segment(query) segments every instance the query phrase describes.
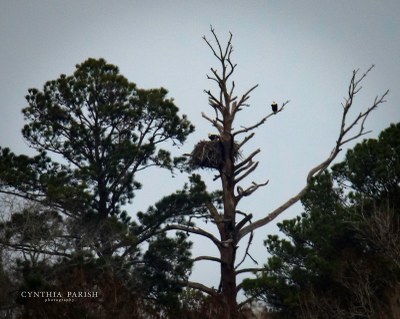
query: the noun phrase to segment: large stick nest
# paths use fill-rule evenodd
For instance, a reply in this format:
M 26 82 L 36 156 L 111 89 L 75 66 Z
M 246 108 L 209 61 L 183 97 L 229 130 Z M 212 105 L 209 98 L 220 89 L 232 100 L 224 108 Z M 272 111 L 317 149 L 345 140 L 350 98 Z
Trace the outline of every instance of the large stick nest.
M 219 169 L 223 162 L 223 146 L 220 140 L 217 139 L 212 141 L 203 140 L 196 144 L 193 150 L 190 155 L 191 156 L 190 163 L 194 168 L 202 168 Z M 234 143 L 233 148 L 233 160 L 235 161 L 240 157 L 239 148 L 238 144 Z

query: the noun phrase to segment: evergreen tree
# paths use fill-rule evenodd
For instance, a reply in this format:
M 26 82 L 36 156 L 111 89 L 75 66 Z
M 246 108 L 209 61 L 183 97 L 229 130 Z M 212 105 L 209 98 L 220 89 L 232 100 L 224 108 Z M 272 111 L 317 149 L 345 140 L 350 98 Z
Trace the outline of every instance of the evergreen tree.
M 262 300 L 276 310 L 281 318 L 397 318 L 400 313 L 398 305 L 400 278 L 399 222 L 400 218 L 399 199 L 400 182 L 399 177 L 400 149 L 399 144 L 400 124 L 392 125 L 383 131 L 377 139 L 365 140 L 348 151 L 344 161 L 332 167 L 332 172 L 323 174 L 315 181 L 302 201 L 305 211 L 295 219 L 284 221 L 278 225 L 287 239 L 281 239 L 276 235 L 270 235 L 265 243 L 271 255 L 263 273 L 255 280 L 248 279 L 245 283 L 246 293 L 253 298 Z
M 119 73 L 118 67 L 107 63 L 104 59 L 89 59 L 76 66 L 75 72 L 69 76 L 63 74 L 58 79 L 46 82 L 42 90 L 29 88 L 26 98 L 28 105 L 23 111 L 26 123 L 22 131 L 25 140 L 38 154 L 34 156 L 16 155 L 6 148 L 0 148 L 0 193 L 15 195 L 26 202 L 24 209 L 13 211 L 10 218 L 5 218 L 0 228 L 1 246 L 16 252 L 20 273 L 19 280 L 21 287 L 63 289 L 80 288 L 74 284 L 79 281 L 82 287 L 100 289 L 105 298 L 108 293 L 107 281 L 114 282 L 117 295 L 125 301 L 141 294 L 140 298 L 148 298 L 139 284 L 146 281 L 135 273 L 146 265 L 151 265 L 168 254 L 171 258 L 165 260 L 164 267 L 159 267 L 161 279 L 142 274 L 153 281 L 145 286 L 172 285 L 176 278 L 186 279 L 190 270 L 189 251 L 190 245 L 180 233 L 175 239 L 157 235 L 152 241 L 148 252 L 142 255 L 138 246 L 156 234 L 147 232 L 145 237 L 143 227 L 131 219 L 126 210 L 126 205 L 132 203 L 135 191 L 142 187 L 135 174 L 153 166 L 173 170 L 182 166 L 183 158 L 171 156 L 169 148 L 182 144 L 194 128 L 185 115 L 179 116 L 177 107 L 164 88 L 154 89 L 140 89 Z M 124 315 L 123 306 L 110 303 L 111 310 L 107 304 L 101 305 L 115 317 Z M 25 314 L 44 318 L 52 315 L 42 313 L 42 309 L 25 307 Z M 165 292 L 158 290 L 150 295 L 162 306 Z M 169 296 L 174 299 L 178 291 L 175 285 Z M 70 273 L 68 282 L 62 278 L 66 272 Z M 100 314 L 95 312 L 94 317 L 100 318 Z M 178 254 L 181 258 L 172 258 Z M 88 317 L 91 310 L 87 308 Z

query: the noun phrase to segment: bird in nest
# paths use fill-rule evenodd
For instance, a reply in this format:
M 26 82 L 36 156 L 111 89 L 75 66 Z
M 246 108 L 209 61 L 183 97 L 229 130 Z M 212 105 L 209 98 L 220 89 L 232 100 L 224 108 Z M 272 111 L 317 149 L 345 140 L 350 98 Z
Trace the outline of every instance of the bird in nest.
M 214 134 L 210 133 L 209 132 L 208 137 L 211 141 L 219 140 L 220 136 L 218 134 Z

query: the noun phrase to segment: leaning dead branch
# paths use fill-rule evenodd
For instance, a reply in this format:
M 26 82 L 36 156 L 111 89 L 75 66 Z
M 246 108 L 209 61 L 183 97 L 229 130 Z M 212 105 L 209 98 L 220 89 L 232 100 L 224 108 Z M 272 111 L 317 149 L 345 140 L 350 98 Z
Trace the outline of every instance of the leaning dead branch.
M 364 111 L 359 113 L 354 119 L 349 121 L 348 115 L 349 111 L 353 104 L 354 98 L 361 88 L 360 84 L 374 66 L 371 66 L 364 74 L 357 78 L 358 70 L 354 70 L 349 86 L 348 95 L 344 103 L 341 123 L 337 141 L 335 146 L 328 157 L 309 171 L 306 181 L 306 185 L 294 196 L 273 211 L 265 217 L 258 220 L 242 229 L 239 234 L 239 239 L 242 238 L 254 230 L 267 224 L 273 220 L 283 212 L 302 198 L 307 191 L 312 181 L 312 179 L 322 174 L 324 170 L 326 170 L 342 149 L 342 146 L 370 132 L 365 130 L 364 124 L 370 113 L 387 100 L 385 99 L 389 92 L 389 90 L 374 99 L 374 103 Z M 354 131 L 358 126 L 358 130 Z

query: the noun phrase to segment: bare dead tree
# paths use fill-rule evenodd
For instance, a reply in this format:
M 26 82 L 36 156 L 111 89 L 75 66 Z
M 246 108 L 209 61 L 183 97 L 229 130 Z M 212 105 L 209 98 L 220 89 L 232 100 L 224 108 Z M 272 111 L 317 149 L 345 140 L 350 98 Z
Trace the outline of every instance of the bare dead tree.
M 67 244 L 70 239 L 64 232 L 64 227 L 55 212 L 47 209 L 36 202 L 22 200 L 15 196 L 5 195 L 0 199 L 3 216 L 0 221 L 0 248 L 14 252 L 14 256 L 22 257 L 25 261 L 29 261 L 35 266 L 39 261 L 50 260 L 59 257 L 70 257 L 70 253 L 67 249 Z
M 194 261 L 205 260 L 214 261 L 220 264 L 221 282 L 219 291 L 188 281 L 187 286 L 198 289 L 211 295 L 219 294 L 224 301 L 226 318 L 236 318 L 238 306 L 236 298 L 241 285 L 236 283 L 236 276 L 241 273 L 263 271 L 263 267 L 255 268 L 237 269 L 242 260 L 236 265 L 236 252 L 238 243 L 249 234 L 249 246 L 255 230 L 268 224 L 290 207 L 299 201 L 307 191 L 313 178 L 323 173 L 330 165 L 342 149 L 344 145 L 368 133 L 365 128 L 365 122 L 369 115 L 380 105 L 385 102 L 388 91 L 376 97 L 372 104 L 353 118 L 350 118 L 350 110 L 353 105 L 354 99 L 361 89 L 362 82 L 374 66 L 370 67 L 366 72 L 360 75 L 358 70 L 353 71 L 349 86 L 347 97 L 342 105 L 342 117 L 340 121 L 337 141 L 329 155 L 309 171 L 303 188 L 281 205 L 258 220 L 252 221 L 253 215 L 237 211 L 237 204 L 245 197 L 249 196 L 262 187 L 268 185 L 268 180 L 257 182 L 253 181 L 249 186 L 245 187 L 240 185 L 246 177 L 250 176 L 256 169 L 259 163 L 254 159 L 261 149 L 256 149 L 247 156 L 238 160 L 235 156 L 236 152 L 242 150 L 243 146 L 255 136 L 255 130 L 285 109 L 290 100 L 281 103 L 276 111 L 263 115 L 259 121 L 253 124 L 234 129 L 233 124 L 237 113 L 249 107 L 248 101 L 252 92 L 259 86 L 255 85 L 239 97 L 235 92 L 235 82 L 231 79 L 237 65 L 233 63 L 232 58 L 233 49 L 231 32 L 226 46 L 222 46 L 212 26 L 211 33 L 213 37 L 214 44 L 204 36 L 204 40 L 219 63 L 219 68 L 210 68 L 211 74 L 207 75 L 208 79 L 217 84 L 219 90 L 217 95 L 210 90 L 205 90 L 214 117 L 202 112 L 202 117 L 218 130 L 222 157 L 215 178 L 221 180 L 223 209 L 219 210 L 212 202 L 205 203 L 213 222 L 218 230 L 219 238 L 208 232 L 197 227 L 178 225 L 168 225 L 167 229 L 181 230 L 208 238 L 219 250 L 219 257 L 205 256 L 198 256 Z M 244 256 L 250 256 L 248 248 Z M 247 302 L 243 302 L 240 306 L 244 306 Z
M 369 214 L 362 213 L 360 217 L 362 222 L 358 223 L 354 223 L 354 227 L 359 235 L 360 239 L 365 241 L 378 250 L 387 258 L 393 261 L 397 268 L 400 269 L 400 249 L 399 245 L 400 241 L 400 234 L 398 230 L 398 225 L 400 225 L 400 221 L 398 216 L 396 216 L 395 212 L 389 208 L 385 208 L 375 209 Z

